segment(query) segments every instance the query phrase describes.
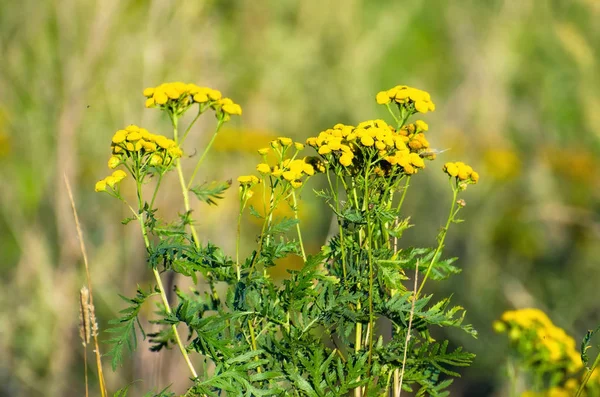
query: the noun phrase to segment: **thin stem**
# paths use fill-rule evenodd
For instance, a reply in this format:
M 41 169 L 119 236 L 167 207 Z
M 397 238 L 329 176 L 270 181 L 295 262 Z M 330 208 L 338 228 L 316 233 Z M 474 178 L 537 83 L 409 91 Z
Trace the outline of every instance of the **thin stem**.
M 145 245 L 147 250 L 150 251 L 150 243 L 142 211 L 141 210 L 143 206 L 141 188 L 141 182 L 138 174 L 136 175 L 137 185 L 138 207 L 140 212 L 137 216 L 139 222 Z M 194 378 L 198 377 L 197 373 L 182 342 L 175 324 L 172 324 L 171 327 L 179 349 L 184 358 L 188 367 Z M 171 314 L 172 312 L 165 291 L 165 289 L 157 269 L 153 267 L 152 271 L 155 278 L 164 307 L 167 314 Z
M 419 264 L 417 260 L 414 278 L 414 283 L 412 299 L 408 325 L 404 348 L 401 372 L 400 373 L 398 383 L 394 385 L 394 397 L 400 397 L 402 389 L 403 378 L 405 371 L 406 363 L 407 359 L 408 347 L 411 336 L 412 323 L 414 315 L 416 300 L 417 300 L 418 292 L 416 292 L 418 283 L 418 272 Z
M 65 173 L 64 179 L 68 195 L 71 205 L 74 217 L 78 237 L 85 268 L 87 285 L 89 292 L 90 305 L 93 306 L 93 295 L 91 278 L 89 268 L 89 263 L 82 230 L 74 200 L 70 184 Z M 99 387 L 101 392 L 101 397 L 107 397 L 108 393 L 106 387 L 105 379 L 103 373 L 101 357 L 101 352 L 98 340 L 97 332 L 93 333 L 95 352 Z M 87 381 L 86 383 L 86 390 L 87 388 Z
M 186 189 L 186 185 L 181 164 L 179 158 L 176 162 L 176 168 L 180 184 L 182 194 L 184 201 L 184 207 L 188 215 L 191 211 L 191 207 L 189 199 L 188 189 Z M 195 227 L 191 221 L 189 224 L 194 243 L 197 249 L 200 245 L 199 240 Z
M 223 120 L 219 120 L 216 128 L 214 133 L 212 137 L 198 161 L 190 178 L 187 186 L 187 190 L 190 189 L 195 178 L 205 157 L 212 146 L 217 136 L 220 129 L 224 122 Z
M 251 339 L 251 344 L 253 351 L 257 351 L 257 344 L 255 336 L 254 328 L 252 324 L 251 320 L 247 321 L 250 333 Z M 260 373 L 262 372 L 261 366 L 257 367 L 257 372 Z M 258 356 L 255 356 L 255 360 L 258 360 Z
M 87 344 L 84 343 L 84 371 L 85 391 L 85 397 L 89 397 L 89 393 L 88 376 L 88 369 L 87 350 Z
M 416 297 L 420 296 L 420 294 L 429 276 L 432 269 L 433 265 L 437 259 L 440 252 L 443 247 L 444 243 L 449 227 L 457 213 L 460 208 L 459 206 L 457 210 L 455 210 L 457 203 L 458 187 L 453 186 L 453 196 L 452 203 L 449 215 L 446 224 L 442 230 L 438 239 L 438 245 L 434 254 L 429 264 L 423 280 L 417 292 Z
M 332 195 L 336 204 L 336 211 L 335 215 L 337 219 L 338 226 L 340 239 L 340 248 L 342 259 L 342 269 L 344 278 L 345 280 L 347 276 L 346 263 L 346 257 L 344 237 L 342 223 L 339 217 L 340 210 L 339 195 L 338 197 L 339 189 L 339 182 L 341 177 L 336 178 L 336 185 L 335 190 L 332 183 L 328 169 L 326 173 L 330 189 Z
M 298 213 L 298 206 L 295 191 L 293 191 L 292 194 L 293 203 L 294 207 L 294 215 L 297 222 L 296 225 L 297 232 L 301 250 L 303 260 L 305 261 L 306 263 L 307 259 L 303 243 L 303 241 L 300 227 Z
M 408 189 L 410 185 L 409 184 L 411 177 L 410 175 L 405 178 L 407 178 L 403 189 L 403 193 L 402 194 L 398 205 L 396 209 L 396 213 L 399 213 L 401 209 L 405 199 L 407 192 Z
M 187 214 L 191 214 L 191 207 L 189 199 L 189 186 L 187 189 L 181 163 L 181 159 L 176 159 L 176 168 L 183 198 L 184 200 L 184 206 Z M 173 128 L 174 141 L 178 144 L 178 116 L 172 113 L 169 113 Z M 195 227 L 193 223 L 189 221 L 189 225 L 193 240 L 196 249 L 200 249 L 200 241 Z M 213 300 L 218 301 L 219 299 L 218 294 L 215 288 L 214 281 L 210 273 L 209 273 L 207 277 Z
M 198 112 L 194 119 L 192 120 L 187 128 L 184 133 L 179 143 L 179 144 L 183 144 L 191 129 L 195 123 L 202 114 L 205 109 L 200 104 L 198 111 Z
M 159 189 L 164 174 L 162 172 L 159 174 L 159 178 L 155 187 L 150 205 L 151 210 L 152 209 L 154 205 L 155 200 L 157 196 L 157 193 Z
M 240 240 L 241 236 L 241 223 L 243 208 L 241 208 L 239 213 L 238 216 L 237 222 L 236 239 L 236 268 L 237 280 L 240 281 L 241 277 L 240 265 L 239 258 Z
M 598 354 L 592 366 L 589 370 L 587 370 L 583 379 L 580 386 L 579 387 L 575 396 L 576 397 L 580 397 L 582 394 L 586 385 L 591 377 L 594 371 L 600 363 L 600 354 Z

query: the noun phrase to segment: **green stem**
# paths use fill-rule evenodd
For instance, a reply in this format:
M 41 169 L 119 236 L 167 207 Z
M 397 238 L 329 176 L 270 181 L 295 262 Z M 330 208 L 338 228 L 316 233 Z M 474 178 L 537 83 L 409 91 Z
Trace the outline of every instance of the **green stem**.
M 180 142 L 179 143 L 179 144 L 183 144 L 191 129 L 195 123 L 202 114 L 206 108 L 207 107 L 202 107 L 200 104 L 197 115 L 195 117 L 191 122 L 184 133 Z
M 237 280 L 240 281 L 241 277 L 241 275 L 239 257 L 240 242 L 241 236 L 241 222 L 243 210 L 243 205 L 242 205 L 239 212 L 237 221 L 236 242 L 236 268 Z
M 579 387 L 575 396 L 576 397 L 580 397 L 582 394 L 586 385 L 591 377 L 594 371 L 600 363 L 600 354 L 598 354 L 591 368 L 586 372 L 584 377 Z
M 294 213 L 296 221 L 297 221 L 296 226 L 299 241 L 303 260 L 305 261 L 306 263 L 307 259 L 304 247 L 303 242 L 300 226 L 298 214 L 298 206 L 295 191 L 293 191 L 292 194 L 293 203 L 294 207 Z
M 432 269 L 433 265 L 437 259 L 443 247 L 444 243 L 448 230 L 458 211 L 459 210 L 455 210 L 457 203 L 458 187 L 453 186 L 453 194 L 452 203 L 449 215 L 446 224 L 442 230 L 438 239 L 438 245 L 434 254 L 428 266 L 423 280 L 416 294 L 415 299 L 417 299 L 421 292 L 429 276 Z
M 212 146 L 217 136 L 220 129 L 224 122 L 223 120 L 219 120 L 217 124 L 217 126 L 214 133 L 212 137 L 201 156 L 198 161 L 191 176 L 188 184 L 187 187 L 188 191 L 190 189 L 195 178 L 205 157 Z
M 162 172 L 159 174 L 159 178 L 155 187 L 150 205 L 151 210 L 152 209 L 154 205 L 155 200 L 157 196 L 157 193 L 159 189 L 164 174 Z
M 396 209 L 396 213 L 399 213 L 401 209 L 405 199 L 411 177 L 410 175 L 405 178 L 407 178 L 404 186 L 402 195 L 398 205 Z
M 137 182 L 137 190 L 139 210 L 137 217 L 139 222 L 145 245 L 147 250 L 150 251 L 150 243 L 143 215 L 141 212 L 142 206 L 141 182 L 139 178 L 136 178 Z M 177 344 L 181 353 L 182 354 L 187 365 L 194 378 L 198 377 L 197 373 L 192 363 L 185 347 L 182 342 L 175 324 L 172 324 L 171 327 Z M 154 266 L 152 269 L 166 313 L 170 315 L 172 313 L 159 272 Z
M 184 205 L 187 216 L 191 213 L 191 207 L 189 197 L 189 188 L 186 188 L 186 183 L 184 177 L 181 163 L 181 159 L 176 159 L 176 168 L 182 194 L 184 201 Z M 200 241 L 194 224 L 190 220 L 189 225 L 193 240 L 196 249 L 200 249 Z M 178 141 L 178 117 L 170 112 L 170 117 L 172 122 L 174 139 L 177 144 Z M 213 300 L 217 301 L 219 300 L 217 292 L 215 288 L 214 281 L 210 273 L 207 277 Z

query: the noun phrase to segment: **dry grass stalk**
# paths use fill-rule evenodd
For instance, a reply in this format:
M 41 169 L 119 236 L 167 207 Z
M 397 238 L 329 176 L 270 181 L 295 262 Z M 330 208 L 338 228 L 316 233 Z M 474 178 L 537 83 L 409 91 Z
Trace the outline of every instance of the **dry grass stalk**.
M 89 270 L 89 264 L 81 227 L 78 216 L 72 192 L 71 187 L 65 174 L 64 180 L 73 212 L 81 251 L 85 266 L 87 283 L 87 289 L 89 293 L 88 311 L 88 327 L 94 340 L 94 351 L 96 358 L 96 362 L 99 384 L 102 397 L 107 397 L 108 395 L 102 368 L 101 355 L 97 335 L 98 328 L 93 307 L 93 297 L 90 273 Z M 87 315 L 83 312 L 83 319 Z

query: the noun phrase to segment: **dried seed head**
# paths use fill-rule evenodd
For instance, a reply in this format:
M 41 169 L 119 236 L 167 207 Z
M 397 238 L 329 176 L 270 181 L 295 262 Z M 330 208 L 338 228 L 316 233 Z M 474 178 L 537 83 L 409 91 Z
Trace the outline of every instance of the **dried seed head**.
M 79 329 L 80 331 L 80 336 L 82 340 L 83 345 L 86 346 L 90 341 L 90 324 L 91 326 L 90 317 L 89 290 L 85 286 L 80 289 L 80 325 Z

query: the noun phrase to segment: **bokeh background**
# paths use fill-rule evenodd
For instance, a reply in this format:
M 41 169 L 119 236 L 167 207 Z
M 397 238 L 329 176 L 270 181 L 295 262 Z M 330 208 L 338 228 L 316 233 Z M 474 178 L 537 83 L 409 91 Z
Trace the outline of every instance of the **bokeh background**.
M 436 149 L 449 149 L 415 179 L 405 207 L 415 225 L 404 238 L 405 245 L 433 246 L 436 233 L 445 216 L 450 194 L 439 167 L 446 161 L 465 160 L 481 173 L 481 183 L 466 192 L 465 222 L 452 228 L 445 255 L 459 256 L 463 273 L 445 283 L 428 285 L 438 297 L 452 292 L 454 302 L 468 308 L 468 319 L 481 333 L 476 340 L 454 332 L 448 336 L 478 356 L 453 387 L 452 396 L 506 396 L 505 337 L 492 333 L 491 322 L 507 308 L 540 307 L 577 339 L 600 323 L 600 216 L 600 135 L 600 3 L 596 0 L 468 0 L 462 1 L 328 0 L 203 1 L 123 0 L 3 0 L 0 11 L 0 396 L 83 396 L 83 352 L 78 335 L 78 292 L 85 279 L 73 218 L 62 178 L 65 174 L 73 186 L 87 244 L 101 330 L 123 305 L 116 294 L 133 295 L 136 285 L 150 282 L 137 227 L 119 224 L 127 212 L 117 201 L 93 192 L 94 181 L 105 177 L 110 137 L 118 129 L 134 122 L 155 132 L 168 133 L 168 124 L 161 112 L 143 107 L 142 88 L 176 80 L 218 88 L 244 107 L 243 117 L 229 124 L 219 136 L 200 179 L 208 181 L 233 178 L 252 171 L 258 159 L 255 151 L 275 136 L 284 135 L 303 140 L 338 122 L 350 124 L 387 115 L 374 103 L 375 92 L 403 83 L 429 91 L 438 109 L 424 118 L 430 125 L 429 140 Z M 138 351 L 116 374 L 105 368 L 110 391 L 135 380 L 132 395 L 171 384 L 180 392 L 188 374 L 177 356 L 155 357 L 143 342 Z M 195 206 L 203 236 L 233 253 L 237 194 L 233 188 L 219 207 Z M 326 206 L 305 189 L 302 217 L 309 251 L 315 252 L 324 243 L 331 218 Z M 175 216 L 182 206 L 174 180 L 158 199 L 164 216 Z M 206 144 L 215 121 L 207 114 L 194 131 L 187 154 Z M 155 309 L 148 304 L 145 318 Z

